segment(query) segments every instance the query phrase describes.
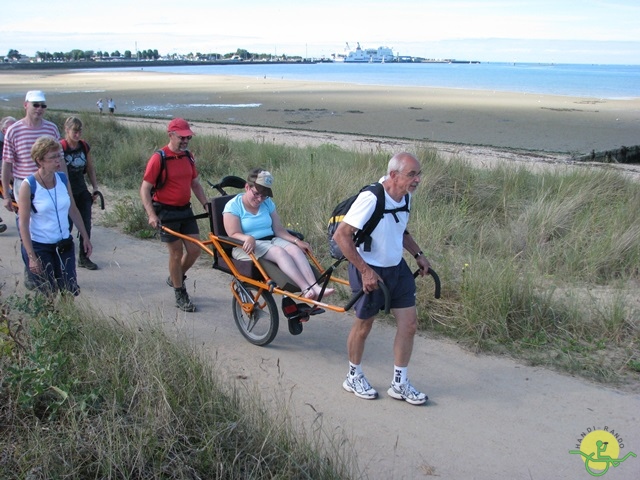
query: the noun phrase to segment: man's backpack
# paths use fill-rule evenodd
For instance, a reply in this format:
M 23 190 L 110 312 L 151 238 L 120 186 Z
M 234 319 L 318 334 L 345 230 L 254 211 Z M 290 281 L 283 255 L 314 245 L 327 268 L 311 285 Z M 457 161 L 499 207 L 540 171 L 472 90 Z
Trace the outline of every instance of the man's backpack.
M 183 156 L 182 154 L 178 155 L 166 156 L 164 150 L 160 149 L 154 153 L 158 153 L 161 157 L 160 170 L 154 186 L 152 188 L 151 194 L 153 195 L 156 191 L 160 189 L 166 184 L 167 176 L 166 162 L 171 159 L 182 158 Z M 189 150 L 185 150 L 184 152 L 193 165 L 195 161 L 192 155 Z
M 355 233 L 353 240 L 356 247 L 364 243 L 364 251 L 371 251 L 371 235 L 385 214 L 392 214 L 398 223 L 396 213 L 405 211 L 410 212 L 409 198 L 409 194 L 405 194 L 405 202 L 403 206 L 393 209 L 385 210 L 385 194 L 383 185 L 378 182 L 362 187 L 359 193 L 352 196 L 339 203 L 334 209 L 329 220 L 327 230 L 330 253 L 332 257 L 339 260 L 344 258 L 343 254 L 333 238 L 335 232 L 359 194 L 365 191 L 371 191 L 376 197 L 376 205 L 373 213 L 371 217 L 365 224 L 362 229 Z

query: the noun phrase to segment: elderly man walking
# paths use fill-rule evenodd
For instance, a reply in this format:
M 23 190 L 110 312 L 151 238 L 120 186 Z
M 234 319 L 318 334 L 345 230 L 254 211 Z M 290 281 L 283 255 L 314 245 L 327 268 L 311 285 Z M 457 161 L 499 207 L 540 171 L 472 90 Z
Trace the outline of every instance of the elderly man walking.
M 415 301 L 416 287 L 414 277 L 402 255 L 405 249 L 416 259 L 421 275 L 425 275 L 431 266 L 418 245 L 406 228 L 409 218 L 411 196 L 419 185 L 422 173 L 420 164 L 414 155 L 404 152 L 393 156 L 388 163 L 387 174 L 380 182 L 384 188 L 385 210 L 394 213 L 386 213 L 371 234 L 371 242 L 366 242 L 356 247 L 353 240 L 355 233 L 362 228 L 374 212 L 377 200 L 376 195 L 370 191 L 361 192 L 352 205 L 334 234 L 334 239 L 349 262 L 349 279 L 352 290 L 356 293 L 362 289 L 365 293 L 354 306 L 356 316 L 347 341 L 349 371 L 342 385 L 345 390 L 363 399 L 376 399 L 379 393 L 368 383 L 361 366 L 366 340 L 372 328 L 375 316 L 384 305 L 385 299 L 378 285 L 381 280 L 388 287 L 391 297 L 391 310 L 397 322 L 397 328 L 394 344 L 394 365 L 391 385 L 386 393 L 391 397 L 415 405 L 425 404 L 428 396 L 414 388 L 406 375 L 413 347 L 414 337 L 417 330 L 417 314 Z

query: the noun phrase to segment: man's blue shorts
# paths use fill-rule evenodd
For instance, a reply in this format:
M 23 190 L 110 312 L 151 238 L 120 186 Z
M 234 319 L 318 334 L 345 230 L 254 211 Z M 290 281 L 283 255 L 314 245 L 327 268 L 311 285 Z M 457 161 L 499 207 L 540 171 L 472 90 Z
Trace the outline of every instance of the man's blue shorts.
M 381 278 L 390 293 L 390 308 L 405 308 L 415 306 L 416 302 L 416 286 L 414 276 L 403 258 L 398 265 L 391 267 L 384 267 L 370 266 Z M 362 319 L 368 319 L 376 315 L 379 311 L 384 309 L 385 298 L 382 290 L 378 288 L 372 292 L 364 295 L 355 303 L 354 308 L 357 318 Z M 348 270 L 350 286 L 354 294 L 358 292 L 362 289 L 361 273 L 349 262 Z

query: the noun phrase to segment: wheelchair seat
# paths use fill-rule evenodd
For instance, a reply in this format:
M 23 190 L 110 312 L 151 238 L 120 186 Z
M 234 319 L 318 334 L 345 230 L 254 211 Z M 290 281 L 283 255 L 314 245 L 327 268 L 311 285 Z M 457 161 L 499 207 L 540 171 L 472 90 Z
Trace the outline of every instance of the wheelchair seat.
M 227 202 L 237 195 L 223 195 L 225 196 L 212 197 L 211 202 L 210 227 L 213 234 L 219 237 L 228 237 L 227 233 L 224 226 L 222 213 Z M 276 282 L 277 285 L 284 290 L 292 292 L 300 292 L 301 288 L 285 274 L 280 269 L 276 264 L 261 257 L 258 261 L 269 277 Z M 227 254 L 240 274 L 258 281 L 263 281 L 264 279 L 261 273 L 256 267 L 252 261 L 234 259 L 231 253 L 234 247 L 228 244 L 222 244 L 223 249 Z M 213 268 L 222 271 L 226 273 L 233 274 L 233 272 L 223 257 L 219 254 L 217 250 L 214 250 Z M 314 272 L 318 277 L 318 274 L 314 268 Z

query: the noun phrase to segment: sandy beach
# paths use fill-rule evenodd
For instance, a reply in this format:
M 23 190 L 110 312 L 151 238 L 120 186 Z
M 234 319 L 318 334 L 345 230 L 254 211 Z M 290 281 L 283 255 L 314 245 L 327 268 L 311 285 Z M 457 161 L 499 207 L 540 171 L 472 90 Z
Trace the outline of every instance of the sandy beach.
M 255 126 L 303 131 L 369 136 L 454 145 L 493 147 L 578 155 L 640 144 L 640 99 L 618 100 L 418 87 L 395 87 L 281 80 L 267 76 L 256 78 L 219 75 L 184 75 L 141 71 L 118 72 L 105 69 L 98 71 L 50 71 L 0 72 L 0 100 L 5 106 L 21 107 L 26 90 L 44 89 L 50 109 L 97 113 L 96 100 L 111 97 L 116 101 L 116 115 L 163 119 L 181 115 L 190 120 L 225 125 Z

